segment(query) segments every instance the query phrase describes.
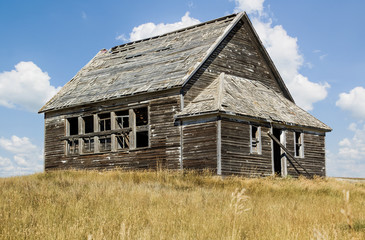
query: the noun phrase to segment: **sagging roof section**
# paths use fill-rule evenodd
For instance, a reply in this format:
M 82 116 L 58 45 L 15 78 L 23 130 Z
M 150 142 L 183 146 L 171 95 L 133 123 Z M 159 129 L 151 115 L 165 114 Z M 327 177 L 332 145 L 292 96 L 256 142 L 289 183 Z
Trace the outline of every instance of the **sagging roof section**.
M 46 105 L 41 108 L 39 112 L 43 112 L 81 105 L 100 101 L 109 100 L 140 93 L 157 91 L 182 86 L 196 70 L 232 28 L 237 21 L 242 18 L 243 13 L 231 15 L 166 34 L 114 47 L 109 50 L 103 49 L 64 86 Z
M 183 118 L 211 113 L 223 113 L 235 116 L 242 116 L 261 120 L 267 122 L 296 126 L 320 129 L 324 131 L 331 131 L 331 128 L 314 117 L 283 96 L 277 93 L 258 81 L 254 81 L 229 75 L 223 73 L 216 79 L 205 89 L 188 105 L 175 118 Z

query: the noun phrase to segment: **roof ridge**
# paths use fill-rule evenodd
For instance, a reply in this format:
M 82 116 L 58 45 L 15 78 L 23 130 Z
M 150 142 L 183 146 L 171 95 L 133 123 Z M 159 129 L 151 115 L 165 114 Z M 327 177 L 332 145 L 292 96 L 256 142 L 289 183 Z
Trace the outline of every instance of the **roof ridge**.
M 146 38 L 130 42 L 115 46 L 108 50 L 112 52 L 119 48 L 121 48 L 127 46 L 132 45 L 136 43 L 143 42 L 162 37 L 169 35 L 192 29 L 209 24 L 216 23 L 214 22 L 222 21 L 227 19 L 236 17 L 239 13 L 236 13 L 215 19 L 209 21 L 203 22 L 186 27 L 162 34 Z

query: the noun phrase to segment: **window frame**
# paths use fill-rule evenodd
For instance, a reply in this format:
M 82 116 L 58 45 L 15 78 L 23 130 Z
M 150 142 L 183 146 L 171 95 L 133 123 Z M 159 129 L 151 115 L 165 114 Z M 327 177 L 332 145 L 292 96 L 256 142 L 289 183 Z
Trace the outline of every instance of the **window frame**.
M 294 131 L 293 136 L 294 134 L 294 157 L 297 158 L 304 158 L 304 132 Z M 297 136 L 299 133 L 299 137 Z M 299 139 L 299 143 L 298 141 Z M 298 146 L 299 144 L 299 148 Z
M 149 105 L 142 105 L 129 108 L 123 108 L 116 110 L 99 112 L 87 115 L 65 117 L 65 137 L 61 138 L 65 141 L 65 155 L 82 155 L 95 154 L 109 152 L 128 151 L 136 149 L 150 148 L 151 144 L 150 139 L 151 134 L 150 127 L 150 109 Z M 148 141 L 147 145 L 137 147 L 137 134 L 139 137 L 141 132 L 145 132 L 143 142 Z M 75 120 L 77 117 L 77 129 L 78 133 L 76 135 L 74 130 L 74 134 L 70 135 L 70 126 L 72 121 L 75 126 Z M 140 117 L 139 123 L 143 122 L 144 123 L 137 126 L 136 120 L 136 114 L 139 108 L 144 110 L 141 110 L 143 116 Z M 86 121 L 93 126 L 88 126 L 89 131 L 86 132 Z M 147 117 L 147 121 L 143 119 Z M 75 145 L 78 149 L 74 149 Z M 121 125 L 117 123 L 120 121 Z
M 262 153 L 262 141 L 261 130 L 261 126 L 251 124 L 250 127 L 250 154 L 254 154 L 261 155 Z M 255 140 L 254 142 L 253 136 L 254 132 L 252 131 L 255 131 Z M 256 146 L 253 146 L 255 142 Z

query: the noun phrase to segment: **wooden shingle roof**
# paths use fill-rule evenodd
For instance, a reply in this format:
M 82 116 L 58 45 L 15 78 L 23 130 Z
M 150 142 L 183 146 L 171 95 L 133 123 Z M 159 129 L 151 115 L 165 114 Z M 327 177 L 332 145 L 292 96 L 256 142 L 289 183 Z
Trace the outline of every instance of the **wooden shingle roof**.
M 243 15 L 243 13 L 231 15 L 162 35 L 114 47 L 109 50 L 104 49 L 97 53 L 95 57 L 84 67 L 47 103 L 38 112 L 43 112 L 61 109 L 96 102 L 114 99 L 130 95 L 167 89 L 181 87 L 221 41 Z
M 233 76 L 223 73 L 206 88 L 175 117 L 178 118 L 183 118 L 212 113 L 224 113 L 230 115 L 240 116 L 272 123 L 283 124 L 289 126 L 295 126 L 319 129 L 323 131 L 331 131 L 332 129 L 299 107 L 294 103 L 266 86 L 260 82 Z

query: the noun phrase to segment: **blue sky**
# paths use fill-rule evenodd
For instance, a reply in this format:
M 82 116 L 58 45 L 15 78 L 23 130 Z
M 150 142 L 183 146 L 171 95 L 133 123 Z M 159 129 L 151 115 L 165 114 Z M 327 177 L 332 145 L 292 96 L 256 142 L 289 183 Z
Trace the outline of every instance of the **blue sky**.
M 0 177 L 34 173 L 43 170 L 43 115 L 37 114 L 37 110 L 62 86 L 72 78 L 100 49 L 109 48 L 136 39 L 171 30 L 176 28 L 210 20 L 239 11 L 245 10 L 249 15 L 259 35 L 297 103 L 333 129 L 326 137 L 327 159 L 327 175 L 332 176 L 365 177 L 365 48 L 362 41 L 365 37 L 364 18 L 365 1 L 340 1 L 236 0 L 228 0 L 124 1 L 118 0 L 90 1 L 82 0 L 74 1 L 12 0 L 14 1 L 0 1 Z

